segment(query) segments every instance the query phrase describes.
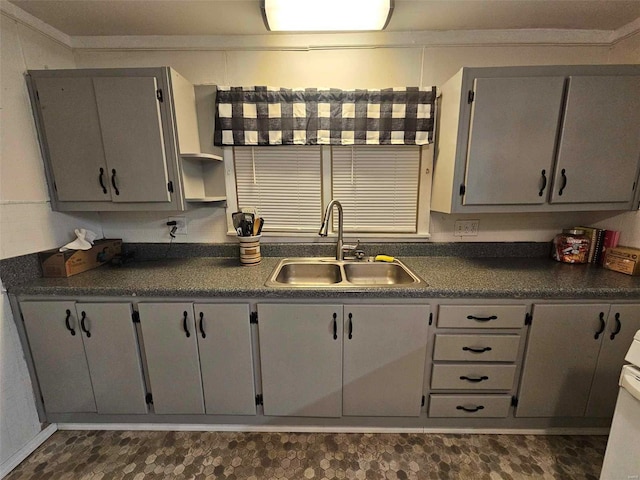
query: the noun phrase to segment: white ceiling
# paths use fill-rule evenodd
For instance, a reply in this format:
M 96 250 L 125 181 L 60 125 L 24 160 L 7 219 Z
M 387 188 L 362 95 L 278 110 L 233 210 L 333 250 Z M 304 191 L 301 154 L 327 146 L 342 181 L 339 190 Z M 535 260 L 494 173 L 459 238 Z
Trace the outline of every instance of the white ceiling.
M 267 31 L 262 20 L 259 0 L 8 0 L 32 15 L 70 36 L 181 35 L 279 35 Z M 386 30 L 393 31 L 532 29 L 553 29 L 616 30 L 640 18 L 640 0 L 396 0 L 394 13 Z

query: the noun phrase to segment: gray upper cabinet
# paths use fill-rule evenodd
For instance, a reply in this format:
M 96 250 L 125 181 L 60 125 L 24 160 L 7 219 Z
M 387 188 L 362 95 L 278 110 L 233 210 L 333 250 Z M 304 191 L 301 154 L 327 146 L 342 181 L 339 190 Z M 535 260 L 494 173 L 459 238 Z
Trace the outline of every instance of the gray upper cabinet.
M 104 152 L 112 185 L 112 202 L 171 202 L 168 186 L 167 164 L 160 111 L 160 103 L 156 96 L 159 86 L 156 77 L 107 77 L 93 79 L 99 116 L 103 137 Z
M 62 211 L 141 210 L 184 210 L 187 206 L 184 189 L 205 182 L 203 169 L 185 173 L 181 155 L 200 155 L 201 149 L 194 87 L 174 70 L 164 67 L 158 68 L 120 69 L 37 70 L 29 71 L 27 80 L 47 175 L 53 209 Z
M 544 182 L 544 176 L 550 177 L 555 151 L 555 143 L 564 87 L 564 78 L 560 77 L 510 78 L 475 78 L 474 87 L 475 96 L 472 106 L 471 122 L 465 186 L 466 192 L 462 199 L 465 205 L 543 204 L 546 198 L 540 195 Z
M 589 203 L 598 202 L 626 204 L 633 195 L 640 153 L 640 75 L 634 76 L 571 76 L 568 81 L 568 90 L 554 178 L 554 186 L 551 199 L 551 203 Z
M 562 211 L 583 210 L 630 210 L 636 204 L 638 194 L 637 183 L 640 155 L 640 65 L 605 65 L 601 66 L 557 66 L 464 68 L 442 86 L 437 118 L 438 123 L 431 209 L 445 213 Z

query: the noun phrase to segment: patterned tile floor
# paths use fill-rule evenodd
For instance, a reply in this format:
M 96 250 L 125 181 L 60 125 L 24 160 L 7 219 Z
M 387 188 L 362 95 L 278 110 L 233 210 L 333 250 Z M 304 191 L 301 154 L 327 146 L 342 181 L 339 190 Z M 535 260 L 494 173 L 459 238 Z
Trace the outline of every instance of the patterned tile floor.
M 68 479 L 96 480 L 105 479 L 141 480 L 160 479 L 289 480 L 334 479 L 367 480 L 444 479 L 483 480 L 512 479 L 598 479 L 606 443 L 607 436 L 460 435 L 446 434 L 343 434 L 169 432 L 58 431 L 10 474 L 5 480 L 45 479 L 49 480 Z

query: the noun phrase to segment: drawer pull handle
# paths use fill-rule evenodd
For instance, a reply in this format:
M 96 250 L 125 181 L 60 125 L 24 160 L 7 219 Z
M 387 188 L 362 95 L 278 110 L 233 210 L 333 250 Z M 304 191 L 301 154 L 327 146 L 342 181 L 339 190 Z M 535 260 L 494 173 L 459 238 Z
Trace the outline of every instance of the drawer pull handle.
M 103 192 L 103 194 L 107 194 L 107 190 L 105 185 L 104 184 L 104 168 L 100 168 L 99 171 L 99 182 Z
M 206 338 L 206 334 L 204 330 L 203 322 L 204 314 L 205 313 L 201 312 L 199 314 L 199 329 L 201 333 L 201 335 L 203 339 Z
M 621 329 L 620 313 L 616 313 L 615 316 L 616 328 L 611 334 L 609 339 L 614 340 L 615 336 L 620 333 Z
M 70 322 L 71 312 L 68 308 L 66 311 L 66 313 L 65 324 L 67 329 L 69 330 L 72 336 L 75 336 L 76 334 L 75 329 L 71 327 Z
M 472 315 L 468 315 L 466 319 L 479 321 L 481 322 L 485 322 L 493 320 L 496 320 L 498 317 L 494 315 L 486 317 L 480 317 Z
M 595 334 L 593 338 L 597 340 L 599 337 L 604 331 L 606 327 L 606 324 L 604 318 L 604 313 L 600 312 L 599 316 L 600 328 Z
M 335 313 L 333 313 L 333 339 L 336 340 L 337 340 L 337 314 Z
M 85 323 L 86 317 L 86 313 L 87 312 L 83 311 L 81 313 L 81 328 L 88 338 L 91 337 L 91 333 L 90 332 L 86 327 Z
M 117 170 L 113 169 L 112 170 L 111 182 L 114 189 L 116 195 L 119 195 L 119 189 L 117 188 L 116 181 L 116 171 Z
M 349 313 L 349 326 L 348 335 L 348 339 L 352 339 L 353 337 L 353 332 L 352 313 Z
M 492 350 L 492 348 L 490 347 L 483 347 L 479 348 L 471 347 L 466 347 L 466 346 L 461 349 L 464 351 L 469 351 L 473 353 L 482 353 L 487 352 Z
M 560 197 L 563 193 L 564 188 L 565 189 L 567 185 L 567 181 L 566 170 L 564 169 L 561 170 L 562 184 L 559 190 L 558 194 Z
M 478 383 L 489 379 L 489 377 L 487 376 L 474 377 L 460 376 L 460 380 L 465 380 L 469 382 L 476 383 Z
M 473 413 L 474 413 L 480 410 L 484 409 L 484 407 L 483 405 L 479 405 L 474 407 L 468 408 L 470 407 L 460 406 L 460 405 L 455 408 L 458 410 L 462 410 L 466 412 Z
M 539 191 L 539 196 L 543 196 L 543 193 L 547 185 L 546 170 L 543 169 L 541 173 L 542 179 L 542 185 Z
M 190 337 L 190 333 L 188 329 L 187 322 L 188 315 L 187 311 L 184 311 L 183 314 L 183 329 L 185 332 L 187 338 Z

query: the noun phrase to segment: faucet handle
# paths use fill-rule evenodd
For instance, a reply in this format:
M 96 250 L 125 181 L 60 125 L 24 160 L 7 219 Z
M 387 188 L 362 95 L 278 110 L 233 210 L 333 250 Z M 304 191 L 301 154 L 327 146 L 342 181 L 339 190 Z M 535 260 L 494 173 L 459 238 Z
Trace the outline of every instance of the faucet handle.
M 342 249 L 343 253 L 350 254 L 354 256 L 359 259 L 360 259 L 364 258 L 365 254 L 364 250 L 359 249 L 360 245 L 360 241 L 358 238 L 355 245 L 351 245 L 345 244 L 342 247 Z

